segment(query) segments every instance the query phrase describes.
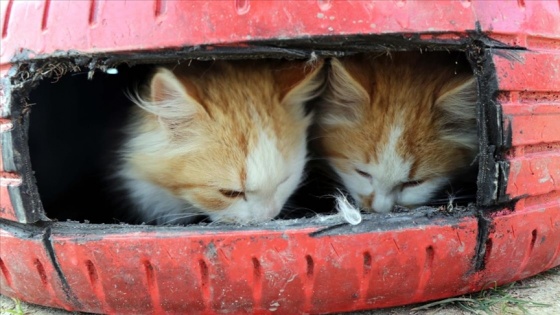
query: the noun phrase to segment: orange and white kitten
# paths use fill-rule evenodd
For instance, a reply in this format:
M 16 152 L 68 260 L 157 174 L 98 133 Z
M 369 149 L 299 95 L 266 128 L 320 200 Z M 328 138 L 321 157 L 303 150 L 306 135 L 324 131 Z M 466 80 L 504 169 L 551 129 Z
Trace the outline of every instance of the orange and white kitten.
M 195 62 L 172 69 L 158 68 L 143 96 L 133 98 L 138 107 L 129 126 L 125 143 L 121 150 L 122 164 L 119 173 L 128 197 L 140 219 L 145 222 L 189 224 L 196 215 L 206 215 L 213 221 L 247 224 L 270 220 L 279 214 L 288 198 L 298 186 L 303 175 L 307 157 L 306 140 L 307 131 L 312 119 L 305 111 L 304 103 L 320 94 L 324 81 L 321 69 L 323 61 L 311 65 L 302 61 L 259 60 L 255 61 L 231 61 Z
M 381 56 L 359 55 L 338 59 L 332 59 L 328 87 L 320 104 L 315 138 L 318 139 L 319 150 L 329 163 L 360 207 L 382 213 L 391 212 L 395 205 L 410 206 L 424 205 L 457 176 L 467 173 L 476 158 L 478 150 L 476 112 L 477 92 L 476 81 L 464 56 L 443 52 L 424 53 L 408 52 L 397 52 Z

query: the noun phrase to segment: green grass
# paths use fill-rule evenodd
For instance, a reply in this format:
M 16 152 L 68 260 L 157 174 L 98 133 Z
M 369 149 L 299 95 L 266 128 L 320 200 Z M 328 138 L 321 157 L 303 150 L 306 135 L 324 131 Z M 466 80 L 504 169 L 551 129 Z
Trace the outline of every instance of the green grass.
M 528 307 L 550 307 L 551 305 L 517 298 L 510 293 L 510 289 L 526 289 L 531 287 L 522 286 L 517 283 L 513 283 L 509 285 L 500 287 L 494 286 L 477 293 L 460 297 L 446 299 L 426 304 L 412 309 L 413 311 L 424 310 L 436 307 L 441 307 L 453 305 L 473 314 L 490 314 L 530 314 Z
M 553 268 L 541 273 L 538 275 L 536 276 L 544 276 L 544 277 L 552 275 L 560 275 L 560 267 L 557 267 Z
M 9 307 L 2 306 L 0 309 L 0 314 L 3 315 L 23 315 L 27 314 L 23 311 L 21 304 L 21 303 L 18 299 L 12 298 L 14 305 Z

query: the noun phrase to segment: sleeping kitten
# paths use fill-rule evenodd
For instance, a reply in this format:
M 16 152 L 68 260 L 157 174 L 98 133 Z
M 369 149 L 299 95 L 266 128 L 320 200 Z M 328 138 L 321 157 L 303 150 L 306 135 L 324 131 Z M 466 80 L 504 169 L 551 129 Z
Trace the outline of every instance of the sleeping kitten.
M 128 197 L 140 219 L 150 223 L 190 223 L 196 215 L 206 215 L 213 221 L 247 224 L 271 220 L 280 212 L 285 202 L 298 186 L 302 177 L 307 156 L 306 135 L 312 118 L 305 113 L 304 103 L 318 95 L 325 79 L 321 74 L 322 62 L 312 65 L 299 61 L 260 60 L 256 61 L 233 61 L 193 62 L 191 66 L 182 65 L 172 70 L 158 68 L 144 95 L 132 97 L 138 107 L 129 126 L 126 140 L 121 152 L 122 164 L 118 173 Z
M 332 59 L 329 77 L 329 85 L 321 102 L 315 138 L 318 139 L 319 151 L 327 160 L 357 203 L 363 208 L 382 213 L 390 212 L 395 205 L 416 206 L 427 204 L 433 196 L 461 174 L 468 174 L 478 151 L 476 113 L 477 91 L 475 79 L 463 55 L 441 52 L 433 53 L 400 52 L 381 56 L 358 55 L 340 59 Z

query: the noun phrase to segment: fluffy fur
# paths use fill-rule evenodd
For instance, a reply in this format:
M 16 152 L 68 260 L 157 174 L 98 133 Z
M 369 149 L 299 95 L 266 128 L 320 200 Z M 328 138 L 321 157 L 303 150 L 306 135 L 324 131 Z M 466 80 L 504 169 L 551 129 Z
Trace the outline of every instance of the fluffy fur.
M 395 205 L 414 206 L 425 204 L 455 177 L 469 169 L 476 157 L 478 149 L 476 115 L 477 89 L 475 79 L 464 57 L 446 52 L 434 53 L 399 52 L 380 56 L 359 55 L 332 60 L 328 81 L 328 87 L 320 106 L 315 138 L 321 155 L 326 158 L 349 192 L 361 207 L 382 213 L 391 211 Z
M 299 185 L 306 161 L 306 134 L 312 118 L 305 113 L 304 103 L 319 94 L 324 81 L 321 61 L 312 65 L 299 61 L 260 60 L 256 61 L 231 61 L 197 62 L 172 69 L 158 68 L 144 94 L 132 98 L 138 106 L 129 125 L 125 143 L 121 150 L 122 164 L 118 173 L 126 193 L 141 221 L 153 223 L 189 223 L 195 215 L 207 215 L 213 221 L 247 224 L 273 219 L 280 211 L 288 198 Z

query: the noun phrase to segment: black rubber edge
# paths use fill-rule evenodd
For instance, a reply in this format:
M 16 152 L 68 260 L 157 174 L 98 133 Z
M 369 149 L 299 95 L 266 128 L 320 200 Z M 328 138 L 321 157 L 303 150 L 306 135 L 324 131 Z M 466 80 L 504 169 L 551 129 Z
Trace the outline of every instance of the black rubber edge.
M 31 223 L 43 220 L 48 220 L 44 213 L 30 162 L 27 134 L 28 135 L 30 106 L 24 101 L 32 87 L 31 81 L 16 88 L 13 84 L 9 84 L 4 88 L 7 93 L 6 101 L 6 105 L 10 110 L 9 117 L 13 125 L 12 129 L 2 134 L 1 140 L 4 145 L 1 152 L 3 159 L 5 171 L 18 173 L 22 179 L 22 184 L 18 186 L 12 186 L 8 187 L 11 202 L 19 222 L 26 223 Z M 12 67 L 10 74 L 17 76 L 16 67 Z M 8 79 L 4 78 L 2 83 L 9 83 Z
M 42 243 L 55 270 L 61 285 L 61 287 L 68 301 L 77 309 L 83 309 L 82 305 L 75 294 L 73 292 L 60 265 L 57 260 L 56 254 L 51 240 L 51 227 L 47 225 L 44 229 L 44 235 L 43 233 Z

